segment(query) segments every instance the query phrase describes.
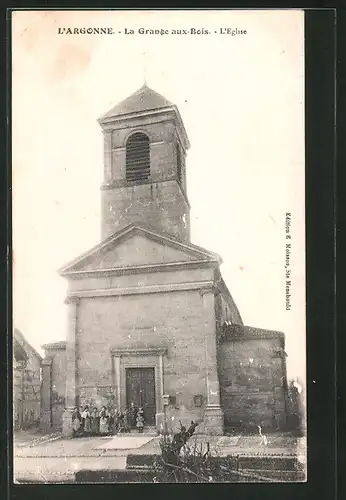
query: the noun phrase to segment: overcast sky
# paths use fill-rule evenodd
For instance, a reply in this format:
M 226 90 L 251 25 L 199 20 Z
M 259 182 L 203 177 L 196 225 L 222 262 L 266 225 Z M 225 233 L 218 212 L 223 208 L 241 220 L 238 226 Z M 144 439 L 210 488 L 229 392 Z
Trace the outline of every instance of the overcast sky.
M 145 12 L 64 12 L 16 12 L 13 23 L 13 215 L 14 303 L 14 323 L 38 350 L 43 343 L 65 339 L 67 322 L 65 305 L 66 283 L 56 272 L 61 266 L 98 242 L 100 238 L 100 187 L 103 175 L 103 137 L 97 119 L 114 105 L 143 85 L 145 64 L 148 85 L 177 105 L 181 113 L 191 144 L 187 159 L 188 196 L 191 206 L 192 242 L 220 254 L 224 262 L 221 268 L 225 280 L 238 306 L 245 324 L 286 332 L 289 377 L 304 377 L 305 367 L 304 118 L 304 56 L 303 13 L 299 11 Z M 292 220 L 291 289 L 291 311 L 285 309 L 285 213 L 290 211 Z M 124 35 L 124 28 L 136 30 L 141 27 L 151 29 L 210 29 L 211 35 Z M 114 35 L 57 35 L 58 27 L 110 27 L 123 33 Z M 223 35 L 214 33 L 223 27 L 247 31 L 246 35 Z

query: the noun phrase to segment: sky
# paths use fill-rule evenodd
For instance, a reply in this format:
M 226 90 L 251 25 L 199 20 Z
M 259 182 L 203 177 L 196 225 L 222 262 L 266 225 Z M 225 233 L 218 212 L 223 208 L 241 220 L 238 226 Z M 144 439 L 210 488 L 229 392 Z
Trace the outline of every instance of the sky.
M 66 294 L 67 282 L 57 274 L 59 268 L 100 241 L 101 216 L 100 189 L 103 177 L 103 137 L 97 119 L 117 103 L 142 86 L 146 75 L 147 84 L 179 107 L 191 144 L 187 159 L 187 188 L 191 211 L 191 241 L 219 254 L 223 259 L 221 271 L 246 325 L 282 331 L 286 334 L 288 377 L 305 379 L 305 255 L 304 76 L 304 20 L 302 11 L 249 11 L 18 11 L 13 14 L 12 64 L 13 256 L 13 292 L 14 324 L 40 353 L 42 344 L 65 339 L 67 328 Z M 286 310 L 286 278 L 285 274 L 286 240 L 285 226 L 286 212 L 291 214 L 290 294 L 291 310 Z M 58 35 L 58 28 L 113 27 L 115 35 Z M 171 29 L 209 29 L 210 35 L 172 35 Z M 139 35 L 138 28 L 171 30 L 169 35 Z M 220 28 L 246 30 L 246 34 L 232 36 L 220 33 Z M 135 30 L 135 35 L 125 34 L 125 28 Z

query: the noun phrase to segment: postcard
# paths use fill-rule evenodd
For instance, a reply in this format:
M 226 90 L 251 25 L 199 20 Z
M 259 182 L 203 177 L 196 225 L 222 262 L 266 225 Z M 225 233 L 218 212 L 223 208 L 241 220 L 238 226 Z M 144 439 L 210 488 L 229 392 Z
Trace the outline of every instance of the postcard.
M 256 482 L 306 482 L 306 402 L 304 78 L 304 10 L 95 10 L 16 10 L 12 12 L 12 49 L 13 315 L 13 373 L 14 483 Z

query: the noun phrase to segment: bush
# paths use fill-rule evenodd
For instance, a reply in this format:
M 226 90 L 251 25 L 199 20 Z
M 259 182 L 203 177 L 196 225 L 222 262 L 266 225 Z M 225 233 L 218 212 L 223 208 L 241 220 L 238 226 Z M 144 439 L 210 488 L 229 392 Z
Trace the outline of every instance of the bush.
M 161 483 L 194 483 L 227 482 L 234 481 L 234 472 L 238 467 L 238 459 L 225 458 L 219 457 L 216 449 L 211 451 L 209 441 L 206 444 L 198 443 L 196 439 L 189 441 L 194 433 L 196 425 L 192 422 L 190 427 L 187 431 L 180 423 L 180 431 L 172 435 L 164 434 L 160 440 L 161 455 L 156 457 L 153 468 L 155 472 L 155 478 L 154 482 Z

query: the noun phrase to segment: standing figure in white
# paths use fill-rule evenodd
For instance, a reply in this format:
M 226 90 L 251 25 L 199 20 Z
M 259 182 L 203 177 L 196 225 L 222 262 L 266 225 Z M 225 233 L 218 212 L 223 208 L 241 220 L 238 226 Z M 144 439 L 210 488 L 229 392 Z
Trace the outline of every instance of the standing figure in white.
M 259 424 L 258 426 L 259 432 L 259 436 L 261 437 L 260 446 L 262 446 L 267 447 L 268 443 L 268 439 L 267 438 L 262 432 L 262 428 Z

